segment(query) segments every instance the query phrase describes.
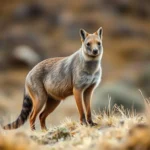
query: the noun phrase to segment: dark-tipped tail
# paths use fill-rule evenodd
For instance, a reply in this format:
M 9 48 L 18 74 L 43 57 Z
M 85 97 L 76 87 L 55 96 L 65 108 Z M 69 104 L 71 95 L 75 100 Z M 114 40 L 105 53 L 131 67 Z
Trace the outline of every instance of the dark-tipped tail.
M 7 124 L 7 125 L 2 128 L 6 130 L 17 129 L 18 128 L 25 123 L 28 118 L 30 113 L 32 109 L 32 101 L 30 97 L 28 96 L 24 96 L 23 104 L 21 112 L 19 116 L 16 121 L 12 122 L 13 123 Z

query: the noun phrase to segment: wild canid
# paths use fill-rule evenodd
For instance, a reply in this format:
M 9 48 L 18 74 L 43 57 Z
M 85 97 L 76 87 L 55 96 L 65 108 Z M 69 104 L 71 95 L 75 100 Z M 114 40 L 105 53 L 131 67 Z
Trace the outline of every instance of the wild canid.
M 102 33 L 103 31 L 101 26 L 95 33 L 91 34 L 87 33 L 84 29 L 80 29 L 81 42 L 82 42 L 81 48 L 76 52 L 70 56 L 66 57 L 62 57 L 46 59 L 35 66 L 28 74 L 25 81 L 25 87 L 23 103 L 22 109 L 20 114 L 16 121 L 12 122 L 12 123 L 5 126 L 3 128 L 8 130 L 13 129 L 19 128 L 29 117 L 31 129 L 34 130 L 35 128 L 35 121 L 37 116 L 45 104 L 44 110 L 40 113 L 39 117 L 42 130 L 47 130 L 45 123 L 46 118 L 59 104 L 63 100 L 70 95 L 74 95 L 77 106 L 79 112 L 81 125 L 82 124 L 93 126 L 97 124 L 92 121 L 91 112 L 91 105 L 90 103 L 94 89 L 97 87 L 101 80 L 102 69 L 101 68 L 101 61 L 103 53 L 102 38 Z M 82 99 L 85 106 L 86 112 L 86 116 L 83 108 Z

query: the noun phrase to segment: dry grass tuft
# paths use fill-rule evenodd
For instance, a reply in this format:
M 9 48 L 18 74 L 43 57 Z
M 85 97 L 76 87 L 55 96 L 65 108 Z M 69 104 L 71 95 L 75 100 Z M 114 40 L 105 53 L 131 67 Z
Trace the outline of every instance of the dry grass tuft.
M 7 134 L 2 133 L 0 137 L 0 150 L 34 150 L 34 149 L 38 150 L 42 149 L 47 150 L 71 150 L 69 149 L 75 150 L 79 149 L 80 150 L 89 150 L 91 149 L 104 150 L 150 150 L 150 127 L 149 123 L 150 119 L 145 117 L 143 114 L 138 114 L 133 110 L 125 110 L 123 106 L 119 107 L 115 105 L 111 110 L 110 105 L 107 108 L 99 114 L 93 114 L 94 120 L 98 125 L 94 127 L 90 127 L 82 126 L 77 122 L 70 120 L 72 119 L 67 119 L 58 126 L 50 129 L 47 133 L 37 132 L 30 132 L 27 130 L 23 132 L 14 131 L 12 135 L 8 130 Z M 148 99 L 144 99 L 145 104 L 147 109 L 146 110 L 147 115 L 148 113 L 150 104 Z

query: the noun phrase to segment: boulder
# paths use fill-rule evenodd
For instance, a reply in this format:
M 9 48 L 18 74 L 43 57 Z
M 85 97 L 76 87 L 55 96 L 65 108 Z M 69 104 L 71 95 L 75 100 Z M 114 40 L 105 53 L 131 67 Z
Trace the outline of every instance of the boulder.
M 38 53 L 29 46 L 25 45 L 21 45 L 19 46 L 18 46 L 14 49 L 13 54 L 14 59 L 16 59 L 18 61 L 23 62 L 29 66 L 33 66 L 38 63 L 41 59 Z
M 122 82 L 117 83 L 113 82 L 115 83 L 109 83 L 101 87 L 101 86 L 97 88 L 94 94 L 93 101 L 92 100 L 93 105 L 93 109 L 97 111 L 99 111 L 101 109 L 107 108 L 109 104 L 109 96 L 111 99 L 111 108 L 116 104 L 120 106 L 122 105 L 126 109 L 130 109 L 134 108 L 137 112 L 141 112 L 142 111 L 144 107 L 143 103 L 142 98 L 140 95 L 140 94 L 137 89 L 129 84 Z

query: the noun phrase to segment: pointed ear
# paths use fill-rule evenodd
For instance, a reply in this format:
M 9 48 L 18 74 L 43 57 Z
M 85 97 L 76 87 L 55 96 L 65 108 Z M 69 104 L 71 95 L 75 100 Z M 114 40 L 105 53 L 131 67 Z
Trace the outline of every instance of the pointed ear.
M 85 39 L 88 35 L 88 34 L 84 29 L 80 29 L 79 33 L 81 38 L 81 41 L 84 41 Z
M 96 33 L 100 38 L 101 40 L 103 35 L 103 30 L 101 26 L 96 32 Z

